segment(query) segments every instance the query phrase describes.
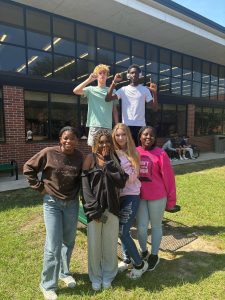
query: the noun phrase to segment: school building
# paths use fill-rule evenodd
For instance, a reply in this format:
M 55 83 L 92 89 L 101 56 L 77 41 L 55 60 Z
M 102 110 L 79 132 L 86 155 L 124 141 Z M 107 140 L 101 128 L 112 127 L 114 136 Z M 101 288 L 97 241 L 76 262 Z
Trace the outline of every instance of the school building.
M 53 0 L 49 1 L 33 0 L 22 0 L 16 1 L 0 0 L 0 162 L 7 162 L 12 159 L 18 161 L 20 168 L 29 157 L 44 147 L 58 143 L 58 133 L 60 128 L 66 125 L 72 125 L 78 127 L 83 137 L 88 134 L 85 126 L 87 111 L 87 99 L 72 94 L 73 88 L 89 76 L 95 66 L 100 63 L 109 65 L 111 73 L 108 84 L 110 83 L 114 74 L 118 72 L 125 74 L 129 65 L 134 63 L 139 65 L 142 70 L 141 82 L 148 85 L 150 81 L 158 83 L 158 93 L 159 109 L 156 113 L 147 107 L 146 114 L 147 125 L 156 126 L 160 144 L 172 132 L 189 135 L 192 143 L 197 144 L 202 151 L 213 151 L 215 146 L 214 137 L 225 134 L 225 28 L 169 0 Z M 79 148 L 86 154 L 89 150 L 85 139 L 80 139 Z M 27 140 L 27 130 L 33 132 L 33 141 Z M 125 79 L 117 88 L 128 83 Z

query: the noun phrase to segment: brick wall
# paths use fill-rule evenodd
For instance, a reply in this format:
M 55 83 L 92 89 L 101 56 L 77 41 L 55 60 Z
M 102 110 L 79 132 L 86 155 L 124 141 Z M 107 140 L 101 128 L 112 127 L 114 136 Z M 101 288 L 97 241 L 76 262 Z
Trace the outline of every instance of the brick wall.
M 3 98 L 4 112 L 5 124 L 6 142 L 0 144 L 0 162 L 7 162 L 14 159 L 18 162 L 20 170 L 22 168 L 23 164 L 32 156 L 39 151 L 44 148 L 48 146 L 52 146 L 58 144 L 56 143 L 45 142 L 41 143 L 26 143 L 25 138 L 25 126 L 24 103 L 24 93 L 23 88 L 14 86 L 3 86 Z M 187 134 L 191 137 L 190 142 L 198 145 L 202 152 L 213 151 L 214 147 L 214 142 L 212 136 L 199 137 L 193 137 L 194 133 L 194 127 L 195 105 L 188 105 L 188 123 Z M 90 147 L 87 146 L 87 140 L 80 140 L 78 145 L 78 149 L 85 155 L 90 152 Z M 159 137 L 158 144 L 160 147 L 165 139 Z
M 24 102 L 24 95 L 23 88 L 14 86 L 3 86 L 3 105 L 4 109 L 5 129 L 5 134 L 6 142 L 0 144 L 0 162 L 8 162 L 14 158 L 17 162 L 21 171 L 23 165 L 29 158 L 42 149 L 49 146 L 57 145 L 57 142 L 29 143 L 26 142 L 25 131 L 25 125 Z M 79 140 L 78 148 L 85 155 L 90 152 L 90 147 L 87 146 L 87 140 Z

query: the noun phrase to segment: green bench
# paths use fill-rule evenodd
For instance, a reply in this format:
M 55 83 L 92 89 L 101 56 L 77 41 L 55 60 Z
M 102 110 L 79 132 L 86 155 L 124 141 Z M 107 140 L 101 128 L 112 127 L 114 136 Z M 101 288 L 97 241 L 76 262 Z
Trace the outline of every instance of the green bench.
M 8 163 L 0 163 L 0 172 L 10 171 L 12 177 L 13 175 L 14 177 L 14 172 L 15 170 L 16 180 L 18 180 L 18 165 L 16 161 L 14 160 L 12 160 Z
M 80 204 L 79 211 L 78 219 L 82 224 L 87 225 L 87 219 L 84 212 L 82 204 Z

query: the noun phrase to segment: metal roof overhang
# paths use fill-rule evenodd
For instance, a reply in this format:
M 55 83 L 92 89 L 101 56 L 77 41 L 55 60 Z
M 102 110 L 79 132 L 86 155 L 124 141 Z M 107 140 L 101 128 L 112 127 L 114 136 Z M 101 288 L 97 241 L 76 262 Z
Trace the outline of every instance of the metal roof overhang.
M 49 1 L 33 0 L 20 0 L 13 1 L 37 8 L 59 15 L 73 19 L 124 35 L 143 41 L 199 58 L 220 64 L 225 65 L 225 28 L 221 26 L 211 26 L 205 22 L 201 22 L 201 16 L 193 18 L 160 3 L 164 1 L 144 0 L 53 0 Z

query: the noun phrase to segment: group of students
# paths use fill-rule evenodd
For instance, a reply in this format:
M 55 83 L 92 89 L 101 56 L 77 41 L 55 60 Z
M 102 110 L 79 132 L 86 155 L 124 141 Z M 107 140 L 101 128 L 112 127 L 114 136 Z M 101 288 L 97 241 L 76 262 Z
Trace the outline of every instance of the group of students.
M 188 143 L 189 137 L 184 135 L 180 139 L 177 133 L 172 133 L 174 134 L 170 134 L 170 136 L 166 142 L 162 145 L 162 149 L 166 151 L 169 156 L 171 160 L 175 160 L 179 159 L 181 160 L 196 159 L 196 158 L 194 155 L 192 146 Z M 189 153 L 189 156 L 187 157 L 186 153 Z
M 44 219 L 46 230 L 46 238 L 44 250 L 44 259 L 40 287 L 45 299 L 50 300 L 57 299 L 58 280 L 63 281 L 69 288 L 74 288 L 76 283 L 69 268 L 71 256 L 74 247 L 79 209 L 78 193 L 81 189 L 83 196 L 83 205 L 88 223 L 87 227 L 88 245 L 88 271 L 93 291 L 110 288 L 113 280 L 118 272 L 128 270 L 127 276 L 132 279 L 137 279 L 145 272 L 154 270 L 159 262 L 158 253 L 162 237 L 162 221 L 165 210 L 171 211 L 176 203 L 176 191 L 174 174 L 168 157 L 165 151 L 156 146 L 157 140 L 155 128 L 145 125 L 143 110 L 139 108 L 152 99 L 149 89 L 139 87 L 134 91 L 138 81 L 140 68 L 133 65 L 127 73 L 132 73 L 130 78 L 131 86 L 128 91 L 124 88 L 114 91 L 114 83 L 120 79 L 117 73 L 109 89 L 104 86 L 86 87 L 97 76 L 92 74 L 89 78 L 74 89 L 74 92 L 87 94 L 89 103 L 88 120 L 89 131 L 88 144 L 92 146 L 92 152 L 83 159 L 81 152 L 76 149 L 78 141 L 78 134 L 74 128 L 69 126 L 62 128 L 59 134 L 59 145 L 43 149 L 26 162 L 24 166 L 24 173 L 31 187 L 39 191 L 43 196 Z M 123 122 L 133 118 L 137 121 L 132 124 L 117 123 L 111 132 L 111 125 L 102 126 L 102 117 L 107 123 L 110 113 L 112 117 L 113 103 L 105 101 L 117 98 L 127 100 L 127 110 L 122 106 Z M 130 234 L 130 229 L 136 219 L 138 239 L 140 251 L 136 245 Z M 105 82 L 108 74 L 101 64 L 97 73 L 98 83 Z M 123 259 L 118 265 L 117 252 L 118 236 L 121 240 Z M 151 254 L 147 247 L 149 221 L 151 225 Z M 132 95 L 140 101 L 139 105 L 131 107 Z M 100 112 L 98 116 L 93 113 L 96 108 Z M 132 135 L 140 146 L 136 147 Z M 156 86 L 152 86 L 154 95 Z M 42 171 L 41 179 L 37 176 Z M 102 101 L 101 105 L 95 100 Z M 142 116 L 139 121 L 140 112 Z

